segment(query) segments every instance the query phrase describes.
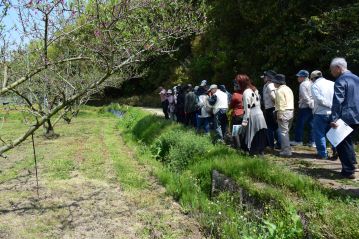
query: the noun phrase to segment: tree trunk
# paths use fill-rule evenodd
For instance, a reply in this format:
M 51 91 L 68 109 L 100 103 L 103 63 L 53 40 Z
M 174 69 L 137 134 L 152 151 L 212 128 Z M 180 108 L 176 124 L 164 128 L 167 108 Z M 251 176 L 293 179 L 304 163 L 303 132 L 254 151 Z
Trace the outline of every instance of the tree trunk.
M 59 137 L 59 135 L 55 133 L 54 128 L 52 124 L 50 118 L 49 121 L 48 119 L 44 125 L 45 129 L 45 133 L 44 135 L 46 138 L 51 139 Z

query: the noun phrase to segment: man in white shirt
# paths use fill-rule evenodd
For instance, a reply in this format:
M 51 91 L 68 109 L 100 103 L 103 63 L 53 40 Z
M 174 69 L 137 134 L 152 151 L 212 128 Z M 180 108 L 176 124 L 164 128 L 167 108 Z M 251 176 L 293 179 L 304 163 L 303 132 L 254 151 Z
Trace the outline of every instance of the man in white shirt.
M 315 147 L 314 138 L 312 131 L 312 123 L 313 115 L 312 111 L 314 104 L 314 102 L 311 91 L 312 83 L 309 79 L 309 72 L 305 70 L 300 70 L 296 75 L 297 79 L 300 84 L 299 89 L 299 109 L 298 116 L 296 121 L 295 136 L 295 140 L 290 142 L 292 146 L 300 145 L 303 145 L 304 128 L 307 123 L 309 130 L 309 145 Z
M 211 85 L 208 91 L 210 92 L 210 98 L 208 99 L 208 103 L 213 107 L 214 121 L 214 126 L 216 133 L 216 141 L 222 142 L 223 144 L 227 125 L 227 118 L 226 114 L 228 109 L 228 99 L 227 94 L 222 91 L 218 89 L 217 85 L 213 84 L 214 85 Z
M 277 133 L 278 129 L 278 125 L 276 121 L 274 116 L 275 106 L 275 93 L 276 89 L 274 85 L 271 81 L 275 76 L 277 73 L 272 70 L 269 70 L 264 72 L 264 74 L 260 77 L 264 79 L 263 80 L 265 84 L 263 87 L 263 100 L 265 111 L 264 110 L 264 115 L 268 129 L 267 130 L 268 144 L 273 150 L 274 146 L 274 140 L 276 137 L 277 141 L 277 147 L 280 148 L 280 137 L 278 137 L 279 134 Z
M 316 70 L 311 73 L 310 78 L 314 82 L 311 89 L 314 102 L 313 115 L 313 130 L 317 151 L 317 159 L 328 159 L 328 154 L 326 146 L 326 134 L 330 127 L 330 120 L 331 110 L 334 92 L 334 82 L 328 80 L 323 77 L 320 71 Z

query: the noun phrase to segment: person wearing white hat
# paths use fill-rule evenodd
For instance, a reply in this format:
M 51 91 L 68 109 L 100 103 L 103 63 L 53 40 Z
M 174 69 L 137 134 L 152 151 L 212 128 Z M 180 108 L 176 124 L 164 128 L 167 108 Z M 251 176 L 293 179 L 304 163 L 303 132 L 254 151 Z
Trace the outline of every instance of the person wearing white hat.
M 314 137 L 316 145 L 317 153 L 317 159 L 328 159 L 328 154 L 326 144 L 326 134 L 330 127 L 330 117 L 331 113 L 332 101 L 334 93 L 334 82 L 329 80 L 325 79 L 320 71 L 317 70 L 312 72 L 310 77 L 313 82 L 311 89 L 314 102 L 313 115 L 314 113 L 313 122 L 313 129 Z
M 208 91 L 209 91 L 210 97 L 208 101 L 211 106 L 213 107 L 214 121 L 214 126 L 216 133 L 216 141 L 223 142 L 224 142 L 224 137 L 226 132 L 227 122 L 227 117 L 226 113 L 228 109 L 228 99 L 227 94 L 222 91 L 218 89 L 217 85 L 213 84 L 214 85 L 211 85 Z

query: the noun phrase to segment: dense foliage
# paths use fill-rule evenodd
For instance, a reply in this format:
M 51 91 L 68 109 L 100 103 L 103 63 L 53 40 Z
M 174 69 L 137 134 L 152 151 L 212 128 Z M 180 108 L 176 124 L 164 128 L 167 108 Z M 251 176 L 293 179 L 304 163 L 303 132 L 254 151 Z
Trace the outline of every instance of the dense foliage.
M 351 0 L 336 1 L 330 0 L 291 0 L 287 1 L 263 0 L 258 1 L 244 0 L 223 0 L 219 1 L 211 0 L 208 4 L 210 24 L 205 34 L 196 37 L 182 44 L 182 54 L 173 57 L 181 61 L 178 63 L 163 61 L 163 58 L 152 64 L 149 76 L 152 82 L 167 82 L 168 86 L 181 82 L 191 82 L 197 84 L 204 79 L 214 82 L 223 82 L 230 86 L 236 72 L 243 72 L 249 74 L 252 78 L 258 81 L 259 77 L 263 70 L 273 69 L 286 75 L 290 80 L 294 80 L 296 71 L 304 68 L 310 71 L 320 68 L 327 78 L 331 78 L 328 70 L 331 57 L 342 56 L 347 58 L 350 69 L 355 72 L 359 72 L 359 30 L 359 2 Z

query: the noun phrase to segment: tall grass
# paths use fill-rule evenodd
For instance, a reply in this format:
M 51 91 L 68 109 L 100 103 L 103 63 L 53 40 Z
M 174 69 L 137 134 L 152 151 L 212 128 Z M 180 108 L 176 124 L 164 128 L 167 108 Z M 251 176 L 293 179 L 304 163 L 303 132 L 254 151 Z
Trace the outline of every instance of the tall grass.
M 212 145 L 210 139 L 204 136 L 197 135 L 191 130 L 183 126 L 160 118 L 131 107 L 124 107 L 120 109 L 127 112 L 118 125 L 128 141 L 136 143 L 138 151 L 147 161 L 149 156 L 162 164 L 152 163 L 156 175 L 162 184 L 166 186 L 167 192 L 180 202 L 185 209 L 199 220 L 209 236 L 216 238 L 301 238 L 305 237 L 320 238 L 359 238 L 359 215 L 358 200 L 340 195 L 336 192 L 323 187 L 316 181 L 307 176 L 297 174 L 275 163 L 269 159 L 250 157 L 240 154 L 234 150 L 222 145 Z M 237 194 L 222 193 L 211 199 L 211 172 L 215 169 L 230 177 L 256 200 L 260 202 L 260 210 L 239 203 Z

